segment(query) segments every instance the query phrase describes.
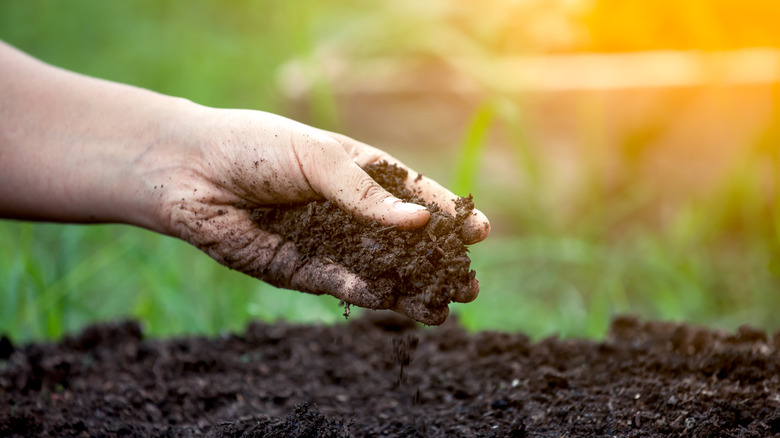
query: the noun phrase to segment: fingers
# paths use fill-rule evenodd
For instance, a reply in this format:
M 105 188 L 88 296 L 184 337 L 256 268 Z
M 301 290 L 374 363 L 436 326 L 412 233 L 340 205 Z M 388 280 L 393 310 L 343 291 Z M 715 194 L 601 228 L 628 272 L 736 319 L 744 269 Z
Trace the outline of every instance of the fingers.
M 363 280 L 341 265 L 327 262 L 319 258 L 313 258 L 301 265 L 291 278 L 290 288 L 316 294 L 329 294 L 350 304 L 373 309 L 383 309 L 388 307 L 389 290 L 381 290 L 381 288 L 372 288 Z
M 419 196 L 429 202 L 435 202 L 441 209 L 454 216 L 457 214 L 456 210 L 455 201 L 459 197 L 433 180 L 424 176 L 416 174 L 416 172 L 410 171 L 410 173 L 415 173 L 407 179 L 407 187 Z M 470 244 L 478 243 L 486 238 L 490 231 L 490 223 L 487 217 L 479 210 L 475 208 L 470 212 L 468 217 L 465 219 L 461 233 L 465 243 Z
M 351 158 L 340 144 L 328 137 L 316 147 L 302 148 L 298 153 L 302 169 L 313 189 L 329 200 L 337 203 L 339 207 L 359 218 L 374 220 L 384 225 L 394 225 L 401 229 L 417 228 L 425 224 L 430 217 L 429 211 L 423 206 L 402 201 L 384 189 L 377 183 Z
M 430 325 L 440 325 L 448 318 L 449 310 L 446 305 L 440 307 L 432 308 L 418 296 L 407 296 L 395 297 L 390 284 L 375 283 L 369 284 L 341 265 L 327 262 L 319 258 L 313 258 L 297 267 L 289 282 L 289 288 L 315 294 L 329 294 L 347 303 L 366 308 L 375 309 L 390 309 L 402 314 L 416 321 Z M 467 293 L 467 300 L 473 300 L 478 292 L 478 285 L 477 290 Z
M 468 285 L 456 291 L 453 295 L 452 300 L 456 302 L 463 303 L 467 303 L 472 301 L 476 299 L 479 293 L 480 287 L 479 282 L 476 278 L 472 278 Z
M 315 258 L 310 260 L 298 269 L 292 277 L 290 284 L 290 288 L 316 294 L 327 293 L 347 303 L 366 308 L 375 309 L 390 309 L 402 314 L 416 321 L 430 325 L 440 325 L 448 318 L 449 310 L 447 306 L 433 308 L 423 302 L 419 296 L 409 296 L 393 297 L 390 284 L 368 284 L 341 265 L 326 262 L 319 258 Z M 471 300 L 476 297 L 476 292 L 467 298 Z
M 429 325 L 440 325 L 446 320 L 449 314 L 449 309 L 446 305 L 441 307 L 433 308 L 428 306 L 415 296 L 401 296 L 397 301 L 396 306 L 393 310 L 419 322 Z
M 434 202 L 445 211 L 454 216 L 456 215 L 455 201 L 459 197 L 433 180 L 417 173 L 390 155 L 378 149 L 340 134 L 321 131 L 338 141 L 357 164 L 362 167 L 381 161 L 387 161 L 402 167 L 408 171 L 408 176 L 406 180 L 406 186 L 419 196 L 429 202 Z M 487 217 L 481 211 L 474 209 L 464 222 L 462 236 L 466 244 L 477 243 L 485 239 L 490 231 L 490 223 Z
M 491 230 L 490 223 L 486 215 L 479 210 L 474 209 L 464 223 L 463 237 L 466 244 L 472 244 L 480 242 L 487 238 Z

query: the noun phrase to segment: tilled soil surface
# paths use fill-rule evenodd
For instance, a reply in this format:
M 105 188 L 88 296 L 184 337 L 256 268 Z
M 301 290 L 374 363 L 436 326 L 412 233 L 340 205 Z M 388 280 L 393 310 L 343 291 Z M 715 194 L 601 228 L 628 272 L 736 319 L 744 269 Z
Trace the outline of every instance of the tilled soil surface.
M 367 312 L 366 316 L 343 325 L 328 327 L 251 324 L 243 334 L 209 338 L 144 340 L 137 323 L 94 326 L 59 343 L 15 346 L 6 340 L 0 342 L 0 436 L 176 436 L 255 437 L 512 436 L 573 437 L 577 436 L 766 437 L 780 434 L 780 333 L 773 336 L 743 326 L 735 335 L 676 324 L 645 322 L 630 318 L 615 319 L 605 342 L 550 338 L 533 343 L 524 335 L 493 332 L 466 334 L 452 318 L 440 328 L 422 329 L 387 312 Z

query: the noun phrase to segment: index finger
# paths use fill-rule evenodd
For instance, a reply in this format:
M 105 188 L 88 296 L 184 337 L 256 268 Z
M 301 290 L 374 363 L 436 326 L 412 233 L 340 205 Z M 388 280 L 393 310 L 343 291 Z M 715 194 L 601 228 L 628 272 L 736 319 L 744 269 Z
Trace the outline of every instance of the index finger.
M 435 203 L 444 211 L 454 216 L 456 215 L 456 209 L 455 202 L 459 197 L 435 181 L 415 171 L 385 152 L 381 150 L 338 133 L 322 131 L 339 142 L 358 165 L 364 167 L 374 163 L 384 161 L 395 164 L 409 172 L 405 181 L 406 187 L 421 198 L 430 203 Z M 470 244 L 477 243 L 485 239 L 490 231 L 490 223 L 485 214 L 475 208 L 464 221 L 462 235 L 465 243 Z
M 422 198 L 429 202 L 435 202 L 441 209 L 454 216 L 456 215 L 455 202 L 459 197 L 435 181 L 425 176 L 407 168 L 410 174 L 406 182 L 406 186 Z M 470 244 L 477 243 L 485 239 L 488 235 L 490 231 L 490 224 L 488 218 L 479 210 L 475 208 L 469 214 L 469 216 L 464 220 L 462 234 L 465 243 Z

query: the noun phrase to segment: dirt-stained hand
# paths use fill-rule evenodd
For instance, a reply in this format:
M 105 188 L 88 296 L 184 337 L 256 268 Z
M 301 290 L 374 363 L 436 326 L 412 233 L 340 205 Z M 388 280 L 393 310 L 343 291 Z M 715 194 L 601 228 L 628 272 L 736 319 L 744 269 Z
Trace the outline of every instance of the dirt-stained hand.
M 403 202 L 386 191 L 368 176 L 360 167 L 383 160 L 403 165 L 382 151 L 344 136 L 316 129 L 273 114 L 244 110 L 223 110 L 200 107 L 197 118 L 200 122 L 193 130 L 184 161 L 169 173 L 164 183 L 160 182 L 158 209 L 168 234 L 184 239 L 207 253 L 219 263 L 277 286 L 317 294 L 328 294 L 354 305 L 376 309 L 391 309 L 426 324 L 440 324 L 447 316 L 447 309 L 430 309 L 412 300 L 384 301 L 368 287 L 367 283 L 342 266 L 298 254 L 293 244 L 276 235 L 262 230 L 251 218 L 251 209 L 265 204 L 294 203 L 326 198 L 357 218 L 374 220 L 403 229 L 419 228 L 428 221 L 430 214 L 423 206 Z M 435 182 L 410 170 L 407 183 L 426 200 L 435 202 L 453 215 L 455 195 Z M 467 244 L 484 240 L 490 229 L 489 221 L 481 212 L 475 209 L 466 221 L 463 236 Z M 472 301 L 480 288 L 475 280 L 470 293 L 456 298 L 460 301 Z

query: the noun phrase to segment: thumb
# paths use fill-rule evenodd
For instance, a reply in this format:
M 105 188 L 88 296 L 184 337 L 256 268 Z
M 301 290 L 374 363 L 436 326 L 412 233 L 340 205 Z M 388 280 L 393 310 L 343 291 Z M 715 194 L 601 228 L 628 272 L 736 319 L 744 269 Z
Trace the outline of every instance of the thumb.
M 328 188 L 324 187 L 320 194 L 337 203 L 341 208 L 359 218 L 374 220 L 386 226 L 396 226 L 401 229 L 417 228 L 425 224 L 430 218 L 430 213 L 425 206 L 402 201 L 383 188 L 355 163 L 347 157 L 332 174 Z
M 330 140 L 333 147 L 316 148 L 320 156 L 308 162 L 321 164 L 317 166 L 302 166 L 306 172 L 306 176 L 313 189 L 329 200 L 336 203 L 339 207 L 358 218 L 374 220 L 385 226 L 395 226 L 401 229 L 417 228 L 425 224 L 430 218 L 430 213 L 425 206 L 405 202 L 389 193 L 375 181 L 348 156 L 341 145 L 334 140 Z

